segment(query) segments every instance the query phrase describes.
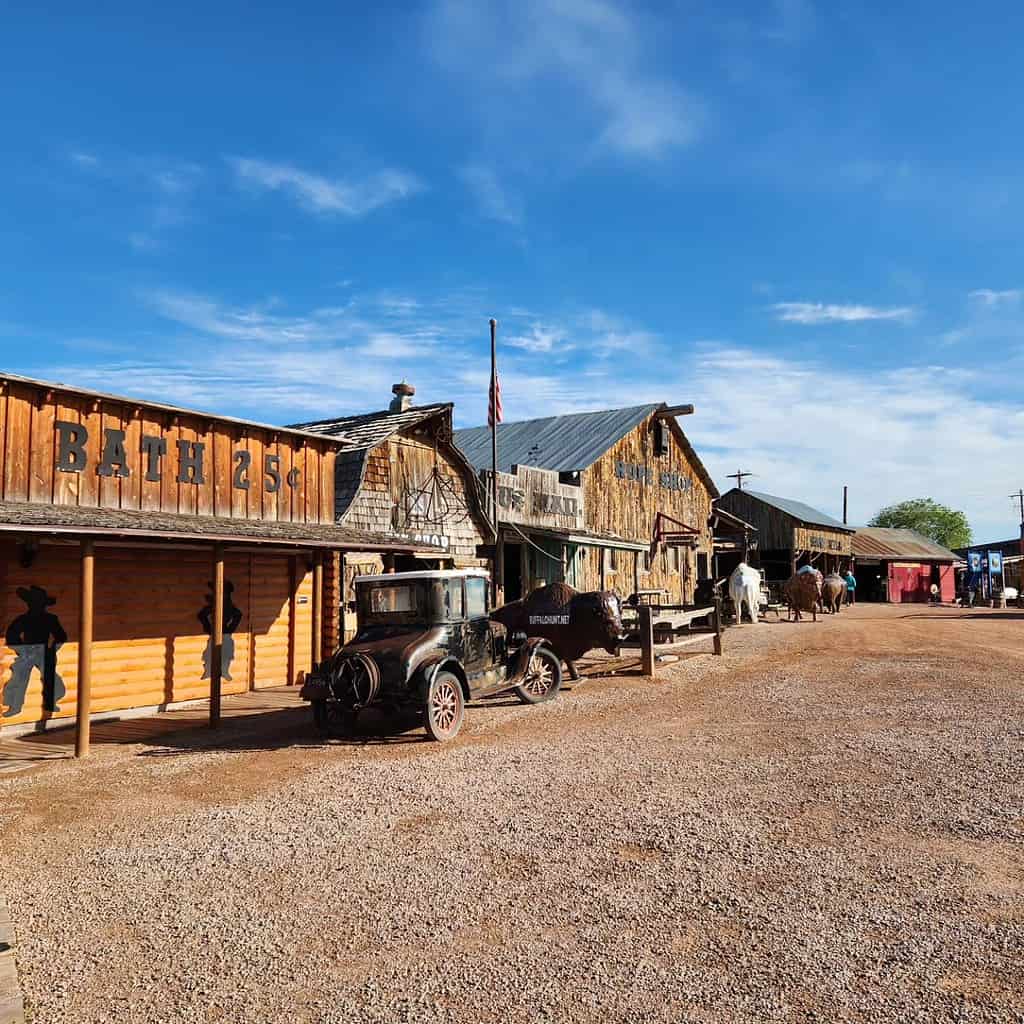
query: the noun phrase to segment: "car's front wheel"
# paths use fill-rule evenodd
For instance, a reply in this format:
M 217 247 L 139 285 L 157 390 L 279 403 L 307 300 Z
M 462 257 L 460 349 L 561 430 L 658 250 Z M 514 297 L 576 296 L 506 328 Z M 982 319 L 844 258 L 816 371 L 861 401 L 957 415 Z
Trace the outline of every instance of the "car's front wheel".
M 429 683 L 425 697 L 424 722 L 427 734 L 431 739 L 443 742 L 453 739 L 460 730 L 465 715 L 465 700 L 460 680 L 452 673 L 445 671 L 438 671 Z
M 532 652 L 523 681 L 514 691 L 521 701 L 528 704 L 536 704 L 553 699 L 559 691 L 562 679 L 561 664 L 559 659 L 549 648 L 541 647 Z

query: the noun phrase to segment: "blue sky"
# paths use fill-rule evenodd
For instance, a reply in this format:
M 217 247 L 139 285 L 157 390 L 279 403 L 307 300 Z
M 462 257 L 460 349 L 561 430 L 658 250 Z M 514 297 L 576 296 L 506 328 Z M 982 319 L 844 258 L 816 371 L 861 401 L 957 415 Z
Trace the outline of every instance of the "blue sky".
M 459 426 L 485 419 L 488 316 L 498 317 L 504 402 L 508 419 L 658 400 L 698 406 L 685 427 L 723 490 L 736 467 L 758 473 L 751 485 L 837 511 L 847 482 L 855 521 L 900 498 L 928 495 L 967 510 L 979 538 L 1015 535 L 1024 417 L 1016 391 L 1024 329 L 1021 39 L 1024 11 L 1016 3 L 958 6 L 778 2 L 626 4 L 599 0 L 442 1 L 388 5 L 104 5 L 100 15 L 80 5 L 7 8 L 0 48 L 0 98 L 5 144 L 0 170 L 0 342 L 5 370 L 279 423 L 383 407 L 396 379 L 413 381 L 420 401 L 454 400 Z

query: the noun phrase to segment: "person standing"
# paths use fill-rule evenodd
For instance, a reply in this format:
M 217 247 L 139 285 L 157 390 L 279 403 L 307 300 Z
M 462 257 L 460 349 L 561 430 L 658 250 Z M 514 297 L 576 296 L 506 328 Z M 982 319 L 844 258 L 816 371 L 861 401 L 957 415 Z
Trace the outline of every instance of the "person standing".
M 855 592 L 857 583 L 856 578 L 851 568 L 848 568 L 847 572 L 844 577 L 847 587 L 847 605 L 855 604 Z

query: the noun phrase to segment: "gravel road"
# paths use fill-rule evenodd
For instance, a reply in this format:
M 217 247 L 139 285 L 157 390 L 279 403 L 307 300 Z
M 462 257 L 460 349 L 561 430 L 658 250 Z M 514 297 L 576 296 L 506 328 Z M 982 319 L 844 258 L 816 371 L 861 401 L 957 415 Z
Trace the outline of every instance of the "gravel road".
M 832 619 L 729 630 L 725 658 L 689 657 L 650 681 L 631 675 L 594 678 L 547 705 L 527 709 L 504 700 L 470 708 L 465 736 L 447 747 L 420 741 L 419 732 L 321 746 L 294 712 L 279 712 L 216 749 L 205 731 L 133 746 L 103 747 L 86 763 L 64 762 L 0 782 L 6 890 L 18 933 L 19 970 L 34 1022 L 474 1022 L 1024 1021 L 1024 718 L 1021 699 L 1024 613 L 859 606 Z

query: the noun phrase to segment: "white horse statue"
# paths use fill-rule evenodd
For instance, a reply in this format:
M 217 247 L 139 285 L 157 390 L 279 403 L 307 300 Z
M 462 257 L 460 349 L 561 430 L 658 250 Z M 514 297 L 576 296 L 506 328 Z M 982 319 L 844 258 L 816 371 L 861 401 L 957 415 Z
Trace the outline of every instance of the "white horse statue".
M 743 605 L 746 604 L 752 624 L 759 624 L 759 616 L 761 577 L 759 572 L 742 561 L 729 577 L 729 593 L 734 605 L 737 625 L 743 621 Z

